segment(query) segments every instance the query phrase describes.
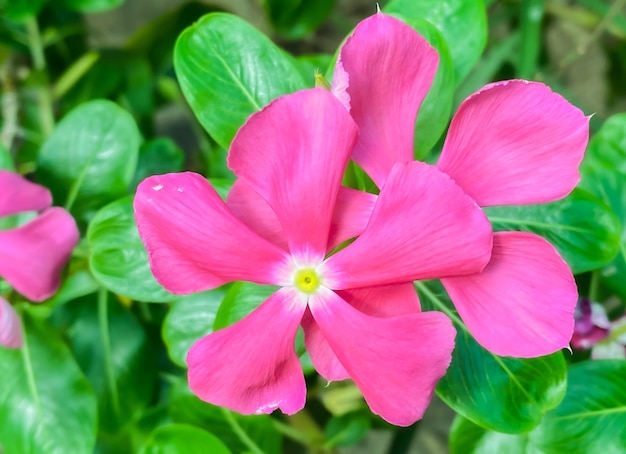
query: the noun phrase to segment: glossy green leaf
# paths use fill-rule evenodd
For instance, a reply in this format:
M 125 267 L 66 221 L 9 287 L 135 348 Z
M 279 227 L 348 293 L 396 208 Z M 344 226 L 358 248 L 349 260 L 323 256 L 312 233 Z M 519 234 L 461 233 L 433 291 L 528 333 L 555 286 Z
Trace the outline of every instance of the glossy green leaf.
M 133 196 L 127 196 L 104 207 L 95 215 L 89 226 L 87 234 L 91 253 L 89 263 L 93 275 L 108 289 L 113 292 L 135 300 L 151 302 L 163 302 L 175 300 L 175 296 L 165 290 L 155 279 L 150 269 L 146 250 L 138 234 L 133 211 Z
M 171 424 L 156 429 L 140 450 L 140 454 L 175 454 L 179 453 L 192 454 L 229 454 L 231 451 L 214 435 L 202 429 L 190 425 L 180 424 Z
M 457 417 L 451 430 L 450 447 L 452 454 L 480 454 L 484 453 L 531 454 L 554 454 L 621 453 L 626 451 L 626 392 L 623 385 L 623 379 L 626 374 L 626 362 L 619 360 L 598 360 L 579 363 L 568 367 L 568 383 L 566 395 L 559 406 L 545 414 L 539 426 L 527 434 L 509 435 L 487 430 L 462 417 Z
M 485 47 L 487 39 L 487 27 L 486 12 L 482 0 L 469 1 L 465 0 L 422 0 L 418 1 L 412 0 L 391 0 L 383 9 L 385 13 L 396 13 L 410 19 L 423 19 L 434 25 L 441 33 L 447 42 L 454 66 L 455 80 L 457 85 L 460 84 L 480 57 Z
M 458 332 L 452 363 L 446 375 L 440 382 L 437 388 L 438 395 L 460 414 L 487 428 L 507 433 L 519 433 L 527 431 L 539 424 L 544 413 L 558 404 L 563 397 L 566 385 L 565 363 L 561 352 L 545 357 L 527 359 L 500 357 L 492 354 L 477 344 L 466 331 Z
M 603 282 L 626 301 L 626 281 L 624 277 L 626 273 L 626 114 L 618 114 L 608 119 L 600 130 L 591 140 L 587 150 L 586 156 L 581 167 L 582 180 L 580 186 L 592 192 L 610 206 L 621 221 L 621 239 L 618 243 L 620 251 L 614 261 L 602 270 Z
M 75 358 L 89 380 L 98 398 L 99 421 L 101 430 L 111 433 L 115 432 L 139 415 L 147 406 L 151 399 L 157 378 L 154 353 L 144 329 L 129 310 L 123 307 L 103 290 L 96 296 L 79 300 L 62 308 L 67 313 L 68 323 L 67 336 Z
M 307 87 L 288 55 L 277 47 L 259 31 L 241 19 L 224 13 L 215 13 L 206 15 L 182 33 L 176 44 L 174 55 L 175 68 L 183 93 L 199 121 L 218 144 L 226 149 L 239 128 L 251 114 L 259 110 L 277 97 Z
M 19 454 L 66 454 L 72 452 L 93 452 L 96 440 L 96 398 L 87 380 L 83 375 L 67 347 L 50 327 L 43 326 L 25 317 L 26 342 L 20 351 L 0 348 L 0 375 L 2 382 L 0 386 L 0 451 Z
M 263 5 L 270 21 L 277 32 L 291 39 L 301 38 L 310 33 L 320 26 L 330 13 L 337 0 L 319 0 L 314 2 L 306 0 L 265 0 Z
M 282 438 L 274 426 L 272 418 L 268 415 L 242 416 L 225 409 L 203 402 L 190 391 L 185 381 L 179 380 L 173 387 L 170 400 L 170 414 L 174 422 L 194 425 L 218 435 L 220 439 L 234 453 L 247 452 L 255 452 L 276 453 L 281 452 Z
M 566 369 L 563 355 L 559 352 L 543 357 L 526 359 L 496 356 L 482 347 L 474 340 L 451 307 L 450 299 L 442 293 L 442 287 L 424 283 L 417 284 L 422 302 L 425 306 L 446 312 L 451 315 L 457 329 L 456 346 L 452 356 L 452 362 L 446 374 L 439 383 L 436 390 L 438 395 L 452 408 L 463 416 L 484 427 L 506 433 L 519 433 L 526 432 L 538 425 L 545 412 L 557 406 L 565 395 L 566 379 Z
M 533 232 L 544 237 L 554 245 L 572 269 L 575 274 L 595 269 L 605 265 L 613 260 L 618 251 L 620 228 L 619 220 L 607 205 L 594 195 L 584 190 L 576 189 L 571 195 L 559 201 L 547 204 L 520 206 L 490 207 L 485 209 L 496 230 L 517 230 Z
M 527 435 L 512 435 L 488 430 L 459 415 L 457 415 L 450 430 L 450 435 L 449 446 L 451 454 L 476 454 L 495 453 L 518 454 L 540 454 L 540 451 L 536 451 L 529 445 Z
M 278 289 L 278 287 L 266 285 L 260 285 L 249 282 L 236 282 L 230 286 L 217 313 L 214 324 L 214 330 L 223 328 L 232 324 L 242 319 L 255 309 L 272 294 Z
M 567 394 L 561 404 L 553 411 L 546 414 L 540 426 L 529 434 L 530 442 L 545 454 L 554 454 L 621 453 L 626 452 L 626 392 L 624 381 L 626 375 L 626 362 L 622 360 L 600 360 L 579 363 L 569 367 Z
M 38 158 L 38 175 L 41 182 L 51 189 L 56 204 L 70 207 L 73 214 L 84 215 L 87 219 L 101 206 L 126 194 L 135 171 L 141 138 L 134 120 L 130 114 L 110 101 L 96 100 L 81 105 L 65 116 L 40 150 Z
M 157 138 L 143 144 L 140 149 L 138 162 L 132 185 L 135 187 L 144 179 L 148 176 L 173 172 L 179 172 L 183 170 L 184 160 L 184 155 L 181 149 L 169 138 Z
M 227 292 L 227 287 L 222 287 L 206 292 L 198 293 L 178 298 L 171 306 L 162 326 L 163 339 L 167 347 L 170 358 L 181 367 L 186 367 L 186 356 L 191 345 L 202 337 L 212 332 L 215 319 L 220 306 Z
M 61 0 L 61 3 L 68 8 L 77 11 L 84 13 L 92 13 L 104 11 L 116 8 L 117 7 L 124 3 L 124 0 Z

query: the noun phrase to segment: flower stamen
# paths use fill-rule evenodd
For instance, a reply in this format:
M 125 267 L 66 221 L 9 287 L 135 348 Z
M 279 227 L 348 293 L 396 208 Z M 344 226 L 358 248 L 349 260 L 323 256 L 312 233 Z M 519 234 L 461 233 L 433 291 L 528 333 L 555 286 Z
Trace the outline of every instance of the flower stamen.
M 313 294 L 318 289 L 321 284 L 321 278 L 315 269 L 309 268 L 304 268 L 296 271 L 294 278 L 294 284 L 297 289 L 304 293 L 309 294 Z

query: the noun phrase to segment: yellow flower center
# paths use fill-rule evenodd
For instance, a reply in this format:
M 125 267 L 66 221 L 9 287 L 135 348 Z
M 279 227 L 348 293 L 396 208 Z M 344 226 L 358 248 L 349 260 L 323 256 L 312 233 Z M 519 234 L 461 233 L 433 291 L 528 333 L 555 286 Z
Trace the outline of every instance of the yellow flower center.
M 312 294 L 318 289 L 321 284 L 321 279 L 317 272 L 313 269 L 308 268 L 298 270 L 295 275 L 294 282 L 295 287 L 302 292 L 308 294 Z

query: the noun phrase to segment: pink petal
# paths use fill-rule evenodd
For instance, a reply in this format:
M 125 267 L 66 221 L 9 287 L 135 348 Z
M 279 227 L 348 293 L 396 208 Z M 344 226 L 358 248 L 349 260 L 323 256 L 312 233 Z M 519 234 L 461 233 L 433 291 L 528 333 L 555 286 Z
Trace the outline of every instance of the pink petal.
M 244 414 L 270 413 L 279 407 L 283 413 L 293 414 L 302 409 L 305 403 L 306 391 L 304 377 L 294 347 L 295 336 L 306 306 L 298 292 L 290 288 L 281 288 L 244 319 L 224 329 L 215 332 L 199 340 L 191 347 L 187 359 L 189 370 L 188 378 L 191 390 L 202 399 L 215 405 L 219 405 Z
M 279 98 L 261 111 L 252 115 L 233 140 L 228 161 L 230 168 L 266 201 L 277 215 L 284 230 L 292 253 L 305 260 L 320 261 L 325 253 L 333 210 L 342 178 L 357 135 L 356 126 L 347 111 L 333 95 L 319 88 L 302 91 Z
M 238 217 L 243 223 L 262 237 L 288 251 L 287 239 L 277 216 L 267 202 L 242 179 L 236 180 L 228 194 L 226 203 L 236 217 Z
M 188 172 L 184 173 L 150 176 L 139 185 L 134 201 L 135 215 L 140 235 L 147 249 L 151 267 L 156 279 L 169 291 L 175 293 L 189 293 L 213 288 L 230 281 L 245 280 L 263 284 L 281 283 L 280 272 L 288 259 L 285 251 L 256 234 L 234 216 L 205 178 L 198 174 Z
M 228 195 L 226 203 L 236 217 L 243 221 L 249 228 L 263 237 L 288 251 L 288 246 L 284 232 L 278 218 L 272 209 L 263 198 L 242 179 L 238 179 L 233 185 Z M 327 251 L 331 250 L 344 241 L 357 236 L 361 234 L 365 228 L 377 199 L 377 195 L 342 186 L 339 190 L 332 218 Z
M 421 418 L 429 403 L 438 380 L 444 375 L 449 365 L 454 344 L 455 331 L 450 321 L 444 314 L 436 312 L 418 313 L 396 317 L 378 318 L 363 314 L 344 301 L 336 293 L 323 288 L 310 299 L 310 309 L 324 336 L 339 359 L 363 394 L 371 410 L 392 424 L 407 426 Z
M 541 83 L 513 80 L 488 85 L 464 101 L 452 121 L 438 165 L 441 170 L 451 176 L 480 206 L 543 203 L 556 200 L 568 195 L 580 179 L 578 169 L 588 141 L 589 117 L 585 117 L 583 112 Z
M 495 354 L 504 356 L 531 357 L 546 355 L 567 347 L 572 336 L 574 327 L 574 312 L 578 296 L 575 282 L 568 266 L 550 243 L 536 235 L 524 232 L 499 232 L 494 234 L 493 258 L 481 274 L 443 279 L 442 282 L 469 330 L 479 343 Z
M 352 158 L 365 170 L 378 186 L 382 186 L 393 165 L 398 162 L 407 162 L 413 160 L 414 128 L 418 110 L 433 81 L 439 61 L 438 53 L 412 28 L 395 18 L 378 13 L 360 23 L 342 48 L 339 61 L 348 76 L 348 89 L 350 111 L 360 130 L 360 135 Z M 339 66 L 335 70 L 341 76 L 343 72 Z
M 356 289 L 342 290 L 337 292 L 341 298 L 365 314 L 376 317 L 390 317 L 409 314 L 416 313 L 421 311 L 419 299 L 413 283 L 398 284 L 373 287 L 367 287 Z
M 42 301 L 53 295 L 60 285 L 60 276 L 63 269 L 79 239 L 79 233 L 73 218 L 68 212 L 61 208 L 54 207 L 47 210 L 30 222 L 18 228 L 0 232 L 0 275 L 10 283 L 17 291 L 33 301 Z
M 0 346 L 11 348 L 20 348 L 23 343 L 23 334 L 21 322 L 17 314 L 11 305 L 7 301 L 0 297 Z
M 339 55 L 334 70 L 331 88 L 331 93 L 336 96 L 348 111 L 351 111 L 350 100 L 350 95 L 348 94 L 349 80 L 349 75 L 345 70 L 341 61 L 341 55 Z
M 377 199 L 376 195 L 369 193 L 342 186 L 339 191 L 331 223 L 331 228 L 329 238 L 329 242 L 327 250 L 332 250 L 344 241 L 355 237 L 361 234 L 364 230 L 369 220 Z
M 0 216 L 10 215 L 28 211 L 41 211 L 52 205 L 52 197 L 49 190 L 44 187 L 30 182 L 20 175 L 10 171 L 0 170 Z
M 302 321 L 302 325 L 305 335 L 305 347 L 317 372 L 328 381 L 341 381 L 350 378 L 350 374 L 346 370 L 337 357 L 324 336 L 319 326 L 309 311 L 307 310 Z
M 420 304 L 415 288 L 412 283 L 347 290 L 336 292 L 342 299 L 365 314 L 376 317 L 390 317 L 416 313 L 420 312 Z M 329 381 L 339 381 L 349 378 L 349 374 L 338 359 L 311 314 L 308 310 L 303 319 L 302 326 L 305 333 L 305 344 L 314 365 L 319 374 Z
M 491 254 L 492 232 L 490 223 L 480 209 L 450 178 L 434 167 L 415 161 L 407 164 L 397 164 L 392 170 L 382 190 L 365 231 L 350 245 L 327 259 L 323 273 L 327 286 L 336 290 L 401 283 L 415 280 L 476 273 L 482 270 L 489 260 Z

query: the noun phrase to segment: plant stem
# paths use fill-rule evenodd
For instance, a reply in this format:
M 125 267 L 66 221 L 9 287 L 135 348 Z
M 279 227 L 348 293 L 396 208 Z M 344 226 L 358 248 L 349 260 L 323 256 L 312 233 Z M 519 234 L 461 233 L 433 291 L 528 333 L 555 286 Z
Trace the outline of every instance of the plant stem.
M 544 13 L 544 0 L 523 0 L 521 7 L 521 32 L 520 51 L 517 72 L 518 77 L 524 79 L 530 79 L 535 75 L 537 68 L 537 64 L 541 43 L 541 23 Z
M 593 302 L 597 302 L 599 295 L 600 275 L 599 271 L 592 271 L 591 276 L 588 294 L 589 300 Z
M 415 284 L 419 291 L 425 294 L 429 299 L 439 310 L 447 315 L 455 324 L 461 328 L 466 331 L 466 327 L 456 312 L 449 307 L 429 289 L 426 285 L 421 282 L 416 282 Z
M 41 410 L 41 404 L 35 380 L 34 373 L 32 365 L 29 346 L 28 339 L 28 333 L 24 326 L 23 343 L 21 349 L 21 353 L 26 374 L 30 391 L 34 399 L 38 414 Z M 22 311 L 20 311 L 20 315 L 22 316 Z
M 52 132 L 54 127 L 54 115 L 51 95 L 46 72 L 46 65 L 43 44 L 37 20 L 34 16 L 28 18 L 25 24 L 27 32 L 29 48 L 33 62 L 33 68 L 44 76 L 44 85 L 39 87 L 37 99 L 38 102 L 42 131 L 45 137 L 49 136 Z
M 236 420 L 231 412 L 225 408 L 221 408 L 221 410 L 231 427 L 242 443 L 249 449 L 250 453 L 255 454 L 265 454 L 263 450 L 251 439 L 239 424 Z

